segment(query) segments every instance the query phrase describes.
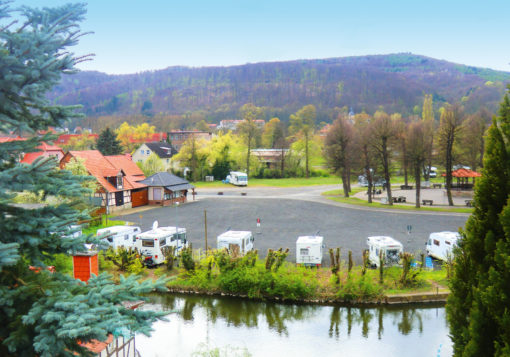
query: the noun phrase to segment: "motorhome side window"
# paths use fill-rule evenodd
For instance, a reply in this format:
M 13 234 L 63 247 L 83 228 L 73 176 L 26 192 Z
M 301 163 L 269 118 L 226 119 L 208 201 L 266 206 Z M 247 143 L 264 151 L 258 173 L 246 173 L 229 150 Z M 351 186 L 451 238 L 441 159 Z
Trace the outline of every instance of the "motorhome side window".
M 150 239 L 146 240 L 148 239 L 142 239 L 142 246 L 145 247 L 154 247 L 154 240 Z
M 307 248 L 301 248 L 300 251 L 300 255 L 309 255 L 309 249 Z
M 445 244 L 450 245 L 452 244 L 448 241 L 445 241 Z
M 127 234 L 126 234 L 124 239 L 127 240 L 129 239 L 129 235 Z
M 440 242 L 439 241 L 434 239 L 433 241 L 434 245 L 439 246 L 440 246 Z
M 171 236 L 171 242 L 174 242 L 177 238 L 177 234 L 175 234 Z
M 166 238 L 162 238 L 160 241 L 160 246 L 162 246 L 166 245 Z

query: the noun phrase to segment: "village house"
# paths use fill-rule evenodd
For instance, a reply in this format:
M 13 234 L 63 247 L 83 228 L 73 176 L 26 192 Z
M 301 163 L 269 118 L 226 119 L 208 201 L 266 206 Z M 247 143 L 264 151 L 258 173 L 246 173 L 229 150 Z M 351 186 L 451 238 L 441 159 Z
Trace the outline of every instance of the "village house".
M 137 165 L 125 155 L 104 156 L 97 150 L 87 150 L 83 151 L 70 151 L 64 155 L 60 163 L 60 168 L 65 168 L 66 164 L 73 158 L 83 158 L 85 167 L 90 175 L 95 177 L 99 184 L 99 189 L 94 193 L 94 197 L 101 197 L 101 206 L 104 212 L 112 212 L 117 210 L 141 206 L 147 204 L 147 186 L 138 182 L 146 178 L 143 173 Z
M 67 145 L 71 139 L 76 138 L 80 138 L 85 134 L 62 134 L 61 136 L 60 134 L 55 142 L 57 144 L 63 146 Z M 99 136 L 100 135 L 91 133 L 87 135 L 89 136 L 88 137 L 93 139 L 97 141 L 97 140 Z
M 245 120 L 221 120 L 220 123 L 217 128 L 219 130 L 223 130 L 227 131 L 230 130 L 234 131 L 236 130 L 238 125 L 244 121 Z M 265 120 L 259 119 L 253 121 L 255 124 L 259 129 L 263 129 L 265 125 Z
M 136 163 L 144 163 L 149 157 L 153 153 L 157 155 L 161 160 L 164 165 L 166 171 L 172 167 L 171 159 L 178 151 L 170 144 L 166 142 L 148 142 L 143 144 L 137 149 L 135 151 L 132 156 L 132 160 Z
M 148 186 L 148 201 L 150 205 L 157 205 L 168 206 L 177 203 L 183 203 L 187 201 L 187 196 L 188 190 L 192 190 L 192 196 L 196 195 L 194 191 L 195 187 L 186 180 L 167 172 L 161 172 L 153 175 L 140 182 L 142 184 Z
M 36 148 L 40 151 L 27 153 L 23 154 L 19 161 L 22 163 L 30 164 L 35 161 L 36 158 L 41 157 L 52 157 L 50 156 L 56 157 L 57 160 L 60 161 L 64 155 L 64 151 L 59 147 L 55 145 L 51 145 L 43 142 Z M 0 143 L 15 141 L 23 141 L 28 139 L 21 137 L 0 137 Z
M 272 169 L 279 169 L 283 158 L 283 161 L 290 150 L 286 149 L 252 149 L 251 152 L 252 155 L 258 158 L 259 161 L 266 167 Z

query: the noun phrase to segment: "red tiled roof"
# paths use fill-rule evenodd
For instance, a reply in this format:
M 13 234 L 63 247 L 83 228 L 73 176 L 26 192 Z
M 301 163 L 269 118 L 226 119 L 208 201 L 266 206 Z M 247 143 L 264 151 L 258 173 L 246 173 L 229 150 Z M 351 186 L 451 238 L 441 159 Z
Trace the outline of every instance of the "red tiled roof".
M 112 155 L 110 156 L 104 156 L 110 163 L 112 165 L 117 169 L 122 169 L 126 175 L 144 175 L 141 169 L 130 159 L 123 155 Z
M 21 163 L 31 164 L 31 163 L 35 161 L 35 159 L 43 155 L 44 153 L 40 151 L 38 152 L 34 152 L 26 153 L 21 161 Z
M 100 184 L 109 192 L 115 192 L 120 191 L 106 180 L 105 177 L 110 177 L 118 175 L 119 170 L 114 167 L 98 150 L 85 150 L 83 151 L 69 151 L 69 154 L 75 157 L 79 157 L 85 160 L 84 164 L 88 172 L 97 179 Z
M 125 189 L 133 189 L 146 187 L 146 185 L 136 182 L 145 179 L 145 176 L 141 169 L 131 160 L 124 155 L 113 155 L 111 156 L 105 156 L 105 159 L 109 161 L 115 168 L 124 172 L 125 176 L 123 181 Z
M 79 342 L 79 344 L 86 348 L 90 351 L 97 354 L 101 353 L 113 340 L 113 335 L 109 333 L 107 340 L 103 342 L 104 341 L 99 341 L 95 339 L 85 343 Z
M 460 169 L 453 171 L 452 172 L 452 176 L 455 177 L 460 178 L 464 178 L 481 177 L 481 174 L 472 170 L 461 168 Z M 444 174 L 443 172 L 442 176 L 446 176 L 445 172 Z
M 25 141 L 26 139 L 27 138 L 17 137 L 0 137 L 0 143 L 10 142 L 15 141 Z
M 116 192 L 120 191 L 146 187 L 146 186 L 135 181 L 146 179 L 143 173 L 135 163 L 123 155 L 104 156 L 97 150 L 85 150 L 83 151 L 71 151 L 68 153 L 74 157 L 79 157 L 85 160 L 84 164 L 88 172 L 97 179 L 100 184 L 109 192 Z M 111 177 L 116 176 L 122 170 L 125 175 L 123 178 L 123 189 L 119 190 L 113 185 L 107 181 L 106 177 Z
M 56 143 L 64 145 L 68 144 L 68 143 L 72 138 L 79 137 L 83 136 L 85 134 L 62 134 L 57 138 Z M 98 138 L 98 134 L 88 134 L 89 137 L 97 140 Z

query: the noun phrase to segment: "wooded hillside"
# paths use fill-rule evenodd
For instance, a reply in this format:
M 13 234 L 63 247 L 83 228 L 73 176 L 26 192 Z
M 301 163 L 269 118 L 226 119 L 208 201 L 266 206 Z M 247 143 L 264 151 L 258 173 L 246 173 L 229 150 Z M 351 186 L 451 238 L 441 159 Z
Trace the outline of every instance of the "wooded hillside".
M 149 117 L 155 114 L 174 115 L 191 114 L 199 112 L 210 122 L 237 117 L 239 108 L 246 103 L 253 103 L 258 106 L 265 107 L 267 120 L 275 115 L 285 121 L 291 113 L 308 104 L 313 104 L 317 107 L 318 121 L 331 121 L 333 108 L 347 106 L 357 112 L 365 111 L 371 113 L 381 106 L 388 112 L 397 112 L 407 115 L 421 109 L 424 94 L 432 93 L 435 109 L 447 102 L 462 102 L 467 112 L 475 111 L 483 104 L 494 112 L 504 92 L 505 83 L 510 83 L 510 73 L 461 65 L 412 54 L 392 54 L 368 56 L 251 64 L 227 67 L 205 67 L 201 68 L 171 67 L 161 70 L 128 75 L 108 75 L 103 73 L 86 71 L 70 76 L 64 77 L 62 83 L 50 94 L 50 98 L 61 104 L 82 104 L 84 112 L 88 117 L 144 114 Z

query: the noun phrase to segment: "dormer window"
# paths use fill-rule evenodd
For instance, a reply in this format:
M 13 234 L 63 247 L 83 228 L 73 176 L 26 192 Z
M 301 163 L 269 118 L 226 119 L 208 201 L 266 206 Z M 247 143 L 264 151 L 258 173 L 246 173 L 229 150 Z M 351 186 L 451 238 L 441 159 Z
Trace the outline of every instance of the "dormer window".
M 117 176 L 117 189 L 123 189 L 123 177 L 121 172 L 119 172 Z

